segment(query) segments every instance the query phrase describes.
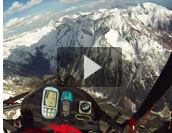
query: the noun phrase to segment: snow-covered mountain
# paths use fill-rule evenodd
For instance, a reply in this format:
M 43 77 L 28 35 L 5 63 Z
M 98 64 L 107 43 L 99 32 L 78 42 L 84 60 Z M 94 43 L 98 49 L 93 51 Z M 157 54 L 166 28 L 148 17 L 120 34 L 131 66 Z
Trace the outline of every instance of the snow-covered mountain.
M 57 70 L 57 47 L 76 47 L 80 46 L 85 47 L 121 47 L 123 54 L 123 84 L 121 88 L 114 89 L 114 88 L 103 89 L 95 88 L 90 92 L 99 92 L 116 106 L 122 106 L 128 108 L 126 103 L 130 104 L 129 108 L 134 110 L 133 107 L 138 108 L 144 98 L 151 88 L 157 77 L 160 73 L 171 51 L 172 45 L 172 11 L 152 3 L 146 3 L 134 7 L 130 7 L 127 9 L 120 9 L 116 8 L 108 9 L 100 9 L 97 11 L 76 14 L 72 16 L 65 16 L 57 21 L 52 21 L 47 25 L 43 27 L 11 37 L 5 40 L 3 46 L 3 59 L 9 63 L 4 62 L 4 78 L 10 76 L 13 71 L 10 69 L 6 69 L 13 63 L 30 73 L 30 71 L 37 74 L 48 74 Z M 162 100 L 164 103 L 169 102 L 170 97 Z M 42 71 L 39 71 L 41 66 Z M 163 106 L 157 109 L 162 109 Z

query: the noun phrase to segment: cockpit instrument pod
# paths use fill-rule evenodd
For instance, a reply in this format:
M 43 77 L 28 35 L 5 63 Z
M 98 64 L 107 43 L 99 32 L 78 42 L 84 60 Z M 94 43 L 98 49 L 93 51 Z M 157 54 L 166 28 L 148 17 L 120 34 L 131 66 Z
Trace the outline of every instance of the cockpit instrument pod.
M 91 114 L 92 106 L 91 102 L 87 101 L 80 101 L 79 104 L 79 113 L 82 114 Z
M 62 117 L 69 117 L 70 115 L 71 110 L 72 108 L 71 109 L 73 98 L 73 94 L 71 92 L 67 91 L 63 91 L 62 93 L 61 100 L 61 109 L 60 113 Z
M 54 87 L 45 87 L 43 91 L 42 100 L 41 112 L 43 117 L 49 119 L 54 119 L 56 116 L 58 109 L 59 93 L 58 89 L 57 89 Z

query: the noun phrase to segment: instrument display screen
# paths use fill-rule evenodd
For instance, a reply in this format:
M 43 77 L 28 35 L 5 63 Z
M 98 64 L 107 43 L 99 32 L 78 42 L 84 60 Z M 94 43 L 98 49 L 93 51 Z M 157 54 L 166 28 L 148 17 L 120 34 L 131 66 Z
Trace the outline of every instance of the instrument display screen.
M 45 94 L 45 98 L 44 105 L 47 106 L 52 107 L 56 107 L 57 96 L 57 92 L 49 90 L 46 90 Z
M 70 101 L 66 100 L 63 100 L 62 103 L 62 114 L 65 115 L 69 115 L 70 109 Z

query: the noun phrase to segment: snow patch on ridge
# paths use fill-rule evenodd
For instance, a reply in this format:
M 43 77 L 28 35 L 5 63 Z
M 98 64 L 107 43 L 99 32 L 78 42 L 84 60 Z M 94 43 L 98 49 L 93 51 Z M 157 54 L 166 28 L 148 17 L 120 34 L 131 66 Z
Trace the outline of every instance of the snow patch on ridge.
M 95 92 L 92 90 L 85 89 L 85 91 L 86 91 L 91 95 L 95 96 L 97 98 L 105 99 L 107 97 L 105 96 L 104 96 L 102 92 Z
M 32 31 L 24 33 L 23 34 L 25 35 L 17 37 L 16 35 L 16 37 L 12 37 L 5 40 L 4 39 L 3 52 L 3 59 L 7 59 L 13 50 L 21 46 L 22 46 L 21 49 L 23 51 L 31 53 L 33 55 L 34 55 L 36 51 L 33 47 L 33 49 L 28 48 L 30 47 L 34 44 L 38 43 L 41 39 L 43 36 L 47 36 L 54 28 L 53 26 L 44 26 L 44 27 L 40 29 L 36 29 Z
M 113 47 L 118 47 L 122 48 L 122 52 L 125 57 L 126 60 L 132 60 L 134 57 L 134 50 L 132 46 L 120 35 L 119 34 L 118 32 L 112 29 L 111 28 L 109 32 L 105 34 L 105 37 L 108 43 Z

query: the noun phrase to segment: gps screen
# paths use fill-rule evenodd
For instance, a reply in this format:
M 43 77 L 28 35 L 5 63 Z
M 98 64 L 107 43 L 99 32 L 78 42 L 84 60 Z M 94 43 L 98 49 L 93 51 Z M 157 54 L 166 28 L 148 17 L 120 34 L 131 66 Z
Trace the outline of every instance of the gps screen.
M 69 115 L 70 109 L 70 101 L 66 100 L 65 99 L 62 103 L 62 114 L 65 115 Z
M 47 106 L 52 107 L 56 107 L 56 103 L 57 99 L 56 101 L 57 97 L 57 92 L 53 91 L 51 91 L 47 90 L 45 93 L 45 100 L 44 105 Z

